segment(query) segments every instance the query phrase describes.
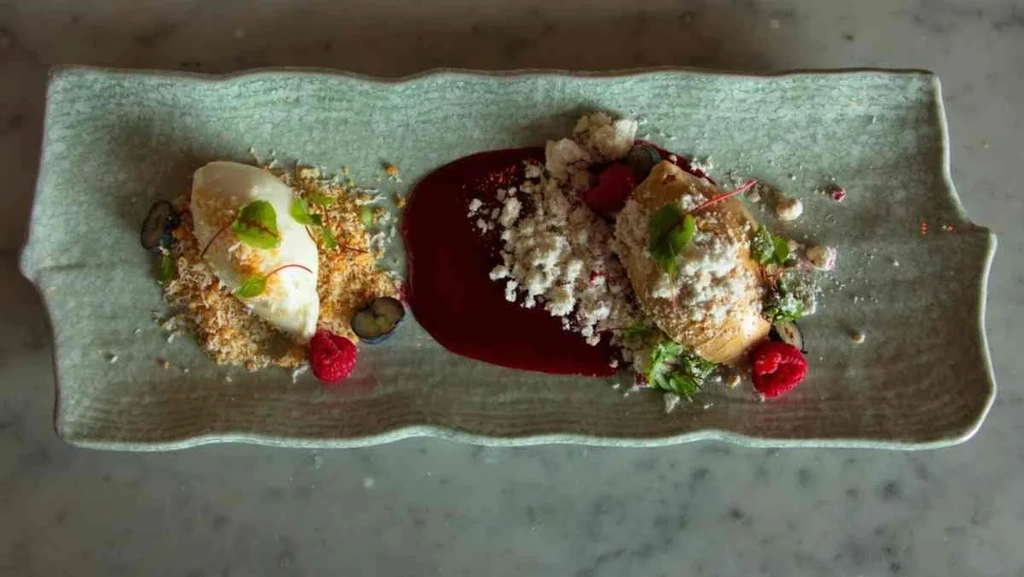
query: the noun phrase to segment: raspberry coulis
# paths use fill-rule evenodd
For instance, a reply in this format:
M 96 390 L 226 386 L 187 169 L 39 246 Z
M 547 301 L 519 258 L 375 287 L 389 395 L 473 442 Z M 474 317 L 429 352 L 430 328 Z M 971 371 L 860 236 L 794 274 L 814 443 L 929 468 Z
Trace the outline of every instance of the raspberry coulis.
M 454 353 L 501 366 L 557 374 L 608 376 L 616 371 L 610 366 L 617 353 L 605 338 L 598 346 L 589 346 L 577 332 L 564 330 L 560 319 L 551 316 L 541 305 L 529 310 L 505 299 L 504 282 L 491 281 L 488 273 L 501 262 L 500 251 L 502 244 L 497 230 L 482 234 L 476 224 L 477 217 L 468 215 L 470 201 L 477 198 L 484 202 L 484 212 L 498 205 L 497 190 L 519 185 L 524 179 L 524 161 L 544 165 L 543 146 L 483 152 L 459 159 L 435 170 L 422 179 L 413 189 L 403 215 L 402 233 L 407 253 L 407 278 L 405 288 L 409 306 L 418 323 L 440 344 Z M 679 157 L 675 164 L 694 173 L 685 158 Z M 663 159 L 670 154 L 659 148 Z

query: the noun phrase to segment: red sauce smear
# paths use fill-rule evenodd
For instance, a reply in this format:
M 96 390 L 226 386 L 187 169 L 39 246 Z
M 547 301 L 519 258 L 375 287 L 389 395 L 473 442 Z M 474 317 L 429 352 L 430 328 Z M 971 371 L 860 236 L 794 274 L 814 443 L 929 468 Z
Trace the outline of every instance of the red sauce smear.
M 497 189 L 519 185 L 524 179 L 524 160 L 544 164 L 544 149 L 538 147 L 483 152 L 459 159 L 425 176 L 412 191 L 403 215 L 402 232 L 407 252 L 406 299 L 415 318 L 436 341 L 454 353 L 501 366 L 557 374 L 608 376 L 616 372 L 609 364 L 618 354 L 605 338 L 598 346 L 589 346 L 578 332 L 563 330 L 560 319 L 551 316 L 541 305 L 529 310 L 504 298 L 505 281 L 491 281 L 488 273 L 501 262 L 499 229 L 482 234 L 476 224 L 477 216 L 468 216 L 470 201 L 478 198 L 484 203 L 480 216 L 500 205 L 496 197 Z M 676 162 L 683 169 L 695 174 L 687 160 L 680 156 Z M 664 159 L 670 154 L 658 148 Z
M 488 211 L 497 206 L 496 190 L 518 185 L 524 180 L 524 160 L 544 163 L 544 148 L 534 147 L 485 152 L 462 158 L 435 170 L 418 183 L 411 194 L 403 215 L 402 231 L 407 253 L 408 270 L 406 287 L 408 303 L 415 318 L 435 340 L 454 353 L 505 367 L 561 374 L 604 376 L 615 374 L 610 364 L 616 351 L 605 341 L 596 346 L 587 345 L 578 333 L 562 329 L 561 321 L 542 308 L 527 309 L 504 298 L 505 281 L 490 281 L 489 272 L 501 262 L 498 229 L 482 236 L 474 217 L 467 216 L 471 199 L 480 198 Z

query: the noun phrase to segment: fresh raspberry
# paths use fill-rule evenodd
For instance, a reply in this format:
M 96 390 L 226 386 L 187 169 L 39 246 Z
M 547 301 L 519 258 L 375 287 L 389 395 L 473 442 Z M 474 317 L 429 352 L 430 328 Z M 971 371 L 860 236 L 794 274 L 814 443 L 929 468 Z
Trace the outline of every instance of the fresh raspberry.
M 751 356 L 753 367 L 753 383 L 756 390 L 766 397 L 777 397 L 789 391 L 805 378 L 807 371 L 807 363 L 800 350 L 790 344 L 774 341 L 764 341 L 752 351 Z
M 628 197 L 637 184 L 632 170 L 627 163 L 618 162 L 610 165 L 600 173 L 598 185 L 584 192 L 583 199 L 590 208 L 600 214 L 610 216 L 621 210 L 624 206 Z
M 354 368 L 357 361 L 357 349 L 352 342 L 329 331 L 321 329 L 315 333 L 310 343 L 310 353 L 309 357 L 312 373 L 321 381 L 328 384 L 335 383 L 348 376 Z

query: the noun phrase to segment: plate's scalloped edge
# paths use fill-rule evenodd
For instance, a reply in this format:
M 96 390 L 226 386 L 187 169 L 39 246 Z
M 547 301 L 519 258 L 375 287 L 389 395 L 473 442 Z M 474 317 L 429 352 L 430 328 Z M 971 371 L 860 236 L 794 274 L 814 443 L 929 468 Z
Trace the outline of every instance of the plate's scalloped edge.
M 982 351 L 985 367 L 987 390 L 983 406 L 968 429 L 957 439 L 951 445 L 967 441 L 979 430 L 994 404 L 997 392 L 997 385 L 991 359 L 986 327 L 986 319 L 988 288 L 992 264 L 997 246 L 997 237 L 990 229 L 976 224 L 968 218 L 952 178 L 951 165 L 951 150 L 948 123 L 942 96 L 941 80 L 935 75 L 931 76 L 934 95 L 933 104 L 940 130 L 941 140 L 940 147 L 942 156 L 941 161 L 942 182 L 947 194 L 957 211 L 961 226 L 965 224 L 986 235 L 986 252 L 981 272 L 977 306 L 978 316 L 975 320 L 975 329 L 982 344 Z
M 70 444 L 85 448 L 106 450 L 155 451 L 177 450 L 215 443 L 246 443 L 270 446 L 325 449 L 366 447 L 390 443 L 410 438 L 427 437 L 487 446 L 528 446 L 548 444 L 570 444 L 618 447 L 656 447 L 708 440 L 759 448 L 863 448 L 893 450 L 926 450 L 956 445 L 971 439 L 980 428 L 994 403 L 997 388 L 992 365 L 985 324 L 988 283 L 997 242 L 992 230 L 969 221 L 951 177 L 949 134 L 939 78 L 931 71 L 924 69 L 858 68 L 832 69 L 799 69 L 762 73 L 746 73 L 688 67 L 666 66 L 600 71 L 577 71 L 558 69 L 526 69 L 491 71 L 454 68 L 436 68 L 401 77 L 385 78 L 326 68 L 304 67 L 269 67 L 219 74 L 195 72 L 68 65 L 60 65 L 50 68 L 40 168 L 45 166 L 47 125 L 50 114 L 50 92 L 60 77 L 82 73 L 173 77 L 200 82 L 225 82 L 285 73 L 299 76 L 339 78 L 384 85 L 397 85 L 440 75 L 509 79 L 522 76 L 560 76 L 601 79 L 663 73 L 727 76 L 752 79 L 765 79 L 798 76 L 881 74 L 929 77 L 934 91 L 933 110 L 940 126 L 942 182 L 962 225 L 968 225 L 987 236 L 986 251 L 979 292 L 977 330 L 982 344 L 988 388 L 983 407 L 965 427 L 957 433 L 926 441 L 869 439 L 865 438 L 797 439 L 755 437 L 718 429 L 709 429 L 659 438 L 617 438 L 567 434 L 553 434 L 516 437 L 495 437 L 424 425 L 407 425 L 377 435 L 331 439 L 313 439 L 293 437 L 271 437 L 248 433 L 227 433 L 198 435 L 160 442 L 141 442 L 99 441 L 71 436 L 61 425 L 59 383 L 55 400 L 54 428 L 58 436 Z M 30 280 L 45 301 L 37 276 L 43 269 L 33 262 L 31 226 L 19 257 L 19 268 L 23 276 Z M 35 189 L 37 195 L 44 182 L 44 175 L 41 170 Z M 36 205 L 34 201 L 30 223 L 34 220 Z M 58 372 L 54 347 L 54 369 Z
M 400 84 L 434 76 L 445 75 L 498 78 L 512 78 L 524 76 L 564 76 L 580 78 L 604 78 L 642 75 L 667 72 L 684 74 L 725 76 L 754 79 L 810 75 L 884 74 L 918 76 L 935 76 L 934 72 L 928 69 L 868 67 L 809 69 L 791 69 L 757 73 L 670 65 L 604 70 L 576 70 L 553 68 L 529 68 L 502 70 L 488 70 L 452 67 L 438 67 L 403 76 L 389 77 L 371 75 L 331 68 L 294 66 L 260 67 L 225 73 L 212 73 L 188 71 L 62 64 L 52 66 L 49 71 L 50 80 L 63 75 L 81 72 L 147 76 L 176 77 L 215 82 L 263 75 L 287 73 L 301 75 L 339 77 L 377 84 Z
M 851 448 L 918 451 L 949 447 L 969 440 L 981 426 L 980 420 L 959 435 L 930 441 L 896 441 L 872 439 L 791 439 L 754 437 L 717 429 L 710 429 L 672 436 L 653 438 L 617 438 L 567 434 L 552 434 L 515 437 L 496 437 L 431 426 L 410 425 L 372 436 L 331 439 L 314 439 L 294 437 L 273 437 L 243 433 L 196 435 L 171 441 L 138 443 L 113 441 L 97 441 L 60 436 L 65 442 L 84 448 L 103 450 L 151 452 L 178 450 L 219 443 L 242 443 L 276 447 L 311 449 L 339 449 L 372 447 L 414 438 L 433 438 L 481 446 L 514 447 L 560 444 L 591 446 L 648 448 L 669 446 L 700 441 L 719 441 L 752 448 Z

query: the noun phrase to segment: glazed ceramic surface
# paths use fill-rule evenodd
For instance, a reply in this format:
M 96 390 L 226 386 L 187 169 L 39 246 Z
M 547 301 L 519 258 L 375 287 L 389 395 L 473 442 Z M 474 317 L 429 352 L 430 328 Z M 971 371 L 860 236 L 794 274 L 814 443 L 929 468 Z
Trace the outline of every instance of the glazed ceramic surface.
M 59 68 L 49 84 L 42 162 L 22 269 L 44 296 L 54 331 L 57 382 L 56 431 L 70 443 L 100 448 L 151 450 L 227 441 L 315 447 L 363 446 L 423 434 L 484 444 L 521 445 L 554 442 L 633 446 L 718 438 L 747 444 L 916 448 L 954 444 L 974 434 L 992 403 L 995 388 L 983 328 L 986 284 L 995 236 L 966 219 L 949 177 L 946 128 L 937 79 L 927 72 L 866 70 L 747 76 L 667 69 L 595 74 L 532 71 L 510 74 L 441 71 L 389 82 L 319 70 L 271 70 L 228 76 Z M 762 403 L 748 390 L 713 387 L 667 416 L 659 393 L 623 394 L 629 379 L 573 378 L 504 369 L 453 355 L 437 344 L 413 320 L 386 344 L 361 347 L 361 360 L 345 391 L 326 391 L 308 374 L 294 382 L 289 372 L 270 368 L 256 373 L 214 365 L 187 336 L 170 341 L 152 318 L 166 313 L 150 256 L 138 246 L 138 228 L 151 202 L 185 193 L 193 170 L 214 158 L 253 162 L 250 151 L 334 170 L 347 165 L 356 181 L 374 187 L 384 162 L 400 165 L 404 191 L 431 169 L 472 152 L 540 143 L 567 134 L 580 111 L 601 109 L 641 119 L 641 135 L 681 154 L 712 159 L 717 180 L 753 176 L 803 200 L 806 216 L 787 225 L 754 208 L 754 214 L 784 235 L 839 248 L 839 270 L 825 279 L 818 313 L 803 322 L 811 376 L 785 398 Z M 842 204 L 817 191 L 835 183 L 849 192 Z M 866 334 L 862 345 L 850 339 L 855 331 Z M 401 267 L 401 246 L 390 251 Z

